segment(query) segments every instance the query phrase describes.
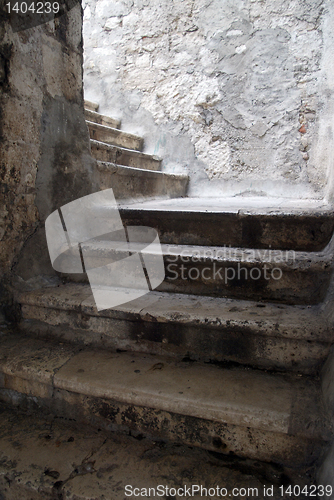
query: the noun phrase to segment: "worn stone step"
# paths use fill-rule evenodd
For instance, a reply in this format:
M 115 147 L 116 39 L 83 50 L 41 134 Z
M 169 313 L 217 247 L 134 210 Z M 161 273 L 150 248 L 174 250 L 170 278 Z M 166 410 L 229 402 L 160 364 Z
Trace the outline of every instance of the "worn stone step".
M 4 500 L 51 500 L 63 498 L 67 500 L 124 500 L 125 495 L 137 494 L 141 488 L 158 492 L 166 492 L 166 496 L 173 495 L 177 490 L 181 496 L 184 491 L 198 495 L 202 484 L 203 493 L 209 490 L 209 485 L 222 496 L 237 491 L 248 492 L 259 500 L 265 500 L 266 496 L 263 492 L 263 479 L 275 484 L 273 500 L 286 500 L 290 498 L 279 495 L 279 486 L 286 483 L 288 477 L 289 484 L 310 485 L 310 479 L 304 474 L 302 478 L 299 470 L 283 469 L 268 463 L 223 456 L 195 447 L 181 446 L 177 443 L 154 441 L 134 432 L 128 434 L 95 428 L 73 419 L 60 419 L 55 416 L 46 415 L 36 409 L 36 405 L 30 400 L 33 405 L 26 404 L 21 408 L 2 403 L 0 409 L 0 490 Z M 184 471 L 191 469 L 191 479 L 180 485 L 175 486 L 175 477 L 184 477 Z
M 179 362 L 167 357 L 120 352 L 116 353 L 88 348 L 80 350 L 75 346 L 38 339 L 25 338 L 14 334 L 1 339 L 0 370 L 0 394 L 3 399 L 33 398 L 41 408 L 46 408 L 59 417 L 70 416 L 108 426 L 114 424 L 128 427 L 132 430 L 191 445 L 260 460 L 295 466 L 312 464 L 319 456 L 323 447 L 330 438 L 330 433 L 324 424 L 319 385 L 314 381 L 238 368 L 229 369 L 197 363 Z
M 334 220 L 333 207 L 320 202 L 312 202 L 308 200 L 302 200 L 291 202 L 285 200 L 234 198 L 217 199 L 213 198 L 187 198 L 176 201 L 153 201 L 121 206 L 120 211 L 124 222 L 128 225 L 145 225 L 158 229 L 161 242 L 169 244 L 228 246 L 232 247 L 303 251 L 322 251 L 329 242 L 334 230 Z
M 21 308 L 22 319 L 20 325 L 22 330 L 39 334 L 112 349 L 118 349 L 174 356 L 178 359 L 186 358 L 216 363 L 230 362 L 273 370 L 290 370 L 303 373 L 313 374 L 317 372 L 328 355 L 333 338 L 332 330 L 327 322 L 327 318 L 320 306 L 294 306 L 162 292 L 151 292 L 134 301 L 98 312 L 89 285 L 68 283 L 63 285 L 59 281 L 58 286 L 51 283 L 49 287 L 17 292 L 16 299 Z
M 88 121 L 107 126 L 117 129 L 119 129 L 121 124 L 121 121 L 111 117 L 103 115 L 89 109 L 85 109 L 85 117 Z
M 88 121 L 86 120 L 88 127 L 91 139 L 117 146 L 138 151 L 141 151 L 143 147 L 143 140 L 141 137 L 118 130 L 118 129 Z
M 109 162 L 130 167 L 157 171 L 160 170 L 162 159 L 156 156 L 117 146 L 109 145 L 109 144 L 91 139 L 91 152 L 93 157 L 97 160 L 105 162 Z
M 176 198 L 186 196 L 187 188 L 189 179 L 187 175 L 181 174 L 173 174 L 162 172 L 123 166 L 114 164 L 109 162 L 103 162 L 97 161 L 96 175 L 100 189 L 105 189 L 112 188 L 116 199 L 119 201 L 128 200 L 142 200 L 162 198 Z
M 225 247 L 176 246 L 164 245 L 164 254 L 166 278 L 159 290 L 172 292 L 235 298 L 237 299 L 276 302 L 291 304 L 318 304 L 324 300 L 329 286 L 332 273 L 333 249 L 333 243 L 326 252 L 302 252 L 274 250 L 244 249 Z
M 333 244 L 324 252 L 300 252 L 273 250 L 243 249 L 227 247 L 211 247 L 180 245 L 158 245 L 156 249 L 151 245 L 150 251 L 145 253 L 147 260 L 162 250 L 166 276 L 158 290 L 179 293 L 228 297 L 246 300 L 271 301 L 289 304 L 318 304 L 324 300 L 330 281 L 332 272 Z M 113 261 L 122 259 L 129 255 L 129 247 L 121 242 L 102 240 L 86 242 L 81 245 L 85 262 L 89 263 L 89 269 L 106 266 Z M 101 285 L 110 286 L 110 274 L 103 273 Z M 131 251 L 139 253 L 142 249 L 142 245 L 131 242 Z
M 92 110 L 90 111 L 98 112 L 99 108 L 99 104 L 97 103 L 92 102 L 87 100 L 84 100 L 84 105 L 85 109 Z

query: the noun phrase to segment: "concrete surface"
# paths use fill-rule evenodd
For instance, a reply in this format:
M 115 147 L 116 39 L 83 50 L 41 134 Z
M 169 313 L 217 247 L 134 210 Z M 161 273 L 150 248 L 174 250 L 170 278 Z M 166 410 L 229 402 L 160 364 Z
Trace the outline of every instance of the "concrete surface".
M 53 500 L 57 499 L 80 500 L 121 500 L 134 497 L 125 495 L 125 485 L 130 485 L 134 488 L 156 488 L 160 485 L 176 489 L 186 486 L 197 485 L 208 488 L 227 488 L 227 494 L 219 498 L 230 498 L 233 488 L 238 488 L 234 496 L 237 500 L 246 500 L 252 492 L 257 493 L 256 498 L 264 500 L 264 487 L 273 486 L 273 500 L 287 499 L 279 494 L 278 486 L 285 484 L 309 484 L 313 481 L 308 475 L 303 477 L 272 465 L 246 460 L 241 461 L 235 458 L 194 448 L 145 439 L 142 435 L 135 434 L 127 436 L 103 431 L 55 418 L 46 418 L 33 412 L 28 415 L 0 406 L 0 494 L 4 500 Z M 202 497 L 196 491 L 192 498 L 196 500 Z M 150 494 L 145 498 L 154 498 L 152 489 Z

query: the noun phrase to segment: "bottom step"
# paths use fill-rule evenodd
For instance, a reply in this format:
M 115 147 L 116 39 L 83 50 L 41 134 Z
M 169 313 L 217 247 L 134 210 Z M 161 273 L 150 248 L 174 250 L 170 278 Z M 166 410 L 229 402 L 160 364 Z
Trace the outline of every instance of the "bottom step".
M 308 485 L 310 478 L 301 478 L 267 464 L 260 464 L 248 460 L 240 462 L 234 456 L 225 461 L 222 456 L 199 449 L 148 440 L 139 435 L 127 436 L 99 430 L 54 418 L 48 419 L 35 412 L 27 416 L 10 408 L 0 407 L 0 497 L 7 500 L 52 500 L 56 499 L 79 500 L 123 500 L 127 497 L 135 498 L 140 491 L 144 497 L 155 498 L 154 490 L 162 492 L 164 498 L 182 498 L 183 489 L 187 488 L 185 498 L 205 496 L 205 489 L 214 488 L 216 494 L 213 498 L 243 498 L 247 495 L 262 500 L 268 497 L 269 484 L 275 494 L 269 498 L 284 500 L 290 496 L 280 494 L 288 488 L 287 484 Z M 152 488 L 149 495 L 145 493 L 145 489 Z
M 321 408 L 319 388 L 315 382 L 306 379 L 238 368 L 229 369 L 193 362 L 179 362 L 167 357 L 121 352 L 116 353 L 26 337 L 13 334 L 0 339 L 0 397 L 6 401 L 20 403 L 29 400 L 59 416 L 87 422 L 109 429 L 113 426 L 125 428 L 151 436 L 200 447 L 219 452 L 294 467 L 313 465 L 318 459 L 324 444 L 330 437 L 329 432 L 325 427 Z

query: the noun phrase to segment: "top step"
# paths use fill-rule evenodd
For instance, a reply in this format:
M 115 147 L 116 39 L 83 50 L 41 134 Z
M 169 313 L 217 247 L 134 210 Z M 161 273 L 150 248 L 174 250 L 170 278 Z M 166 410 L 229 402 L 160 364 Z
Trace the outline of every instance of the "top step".
M 99 104 L 97 103 L 92 102 L 87 100 L 84 100 L 84 105 L 85 109 L 87 109 L 92 111 L 97 112 L 99 108 Z

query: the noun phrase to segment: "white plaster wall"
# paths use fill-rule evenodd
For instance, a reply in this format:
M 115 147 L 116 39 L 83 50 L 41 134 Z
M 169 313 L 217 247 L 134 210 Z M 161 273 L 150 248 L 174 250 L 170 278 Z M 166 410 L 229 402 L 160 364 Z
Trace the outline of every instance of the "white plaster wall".
M 191 180 L 189 194 L 193 196 L 261 195 L 308 198 L 321 198 L 333 190 L 330 184 L 333 122 L 332 93 L 333 87 L 332 14 L 333 8 L 329 0 L 84 0 L 84 82 L 86 98 L 100 103 L 100 111 L 122 119 L 122 129 L 144 135 L 146 151 L 164 157 L 163 170 L 171 172 L 188 172 Z

